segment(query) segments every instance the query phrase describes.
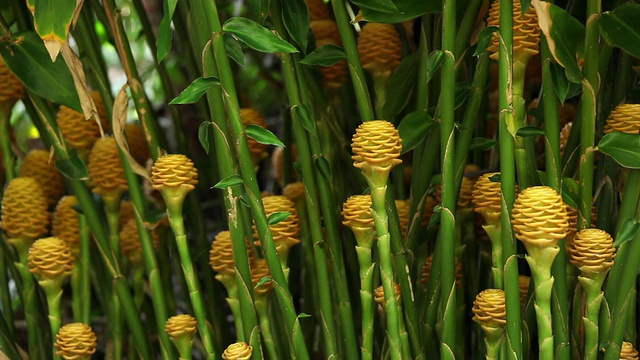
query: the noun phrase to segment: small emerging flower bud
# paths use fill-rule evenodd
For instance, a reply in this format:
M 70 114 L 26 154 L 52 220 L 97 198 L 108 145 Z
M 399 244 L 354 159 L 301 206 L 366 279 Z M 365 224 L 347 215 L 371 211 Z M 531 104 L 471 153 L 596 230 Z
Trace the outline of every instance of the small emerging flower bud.
M 68 246 L 64 240 L 54 237 L 40 239 L 33 243 L 29 251 L 28 260 L 29 271 L 37 275 L 42 280 L 61 280 L 70 275 L 73 268 L 74 259 Z
M 374 74 L 383 74 L 388 77 L 399 66 L 402 52 L 402 46 L 400 37 L 394 25 L 390 24 L 370 23 L 363 27 L 358 38 L 358 50 L 361 60 L 364 69 Z
M 55 348 L 57 348 L 56 355 L 61 356 L 66 360 L 81 360 L 90 359 L 92 355 L 96 352 L 97 338 L 95 334 L 90 327 L 82 323 L 70 323 L 61 327 L 56 336 Z
M 33 178 L 25 177 L 18 177 L 10 181 L 5 191 L 2 201 L 2 226 L 9 238 L 23 238 L 33 240 L 46 233 L 47 233 L 50 220 L 47 201 L 41 188 Z
M 630 134 L 636 134 L 640 133 L 640 104 L 621 104 L 616 106 L 607 119 L 604 129 L 604 133 L 619 132 Z
M 50 160 L 49 152 L 45 150 L 31 150 L 23 160 L 20 169 L 21 176 L 34 178 L 38 182 L 44 193 L 50 206 L 55 205 L 62 196 L 64 190 L 62 174 L 56 169 L 54 162 Z
M 251 346 L 244 342 L 239 342 L 231 344 L 227 347 L 221 357 L 225 360 L 248 360 L 251 358 L 253 349 Z
M 606 231 L 598 229 L 583 229 L 575 235 L 569 248 L 570 262 L 580 270 L 583 276 L 590 278 L 597 275 L 606 273 L 613 265 L 616 251 L 613 239 Z
M 505 294 L 503 290 L 497 289 L 487 289 L 478 294 L 474 302 L 474 305 L 472 310 L 474 314 L 473 320 L 483 327 L 494 328 L 503 328 L 506 324 L 506 317 Z

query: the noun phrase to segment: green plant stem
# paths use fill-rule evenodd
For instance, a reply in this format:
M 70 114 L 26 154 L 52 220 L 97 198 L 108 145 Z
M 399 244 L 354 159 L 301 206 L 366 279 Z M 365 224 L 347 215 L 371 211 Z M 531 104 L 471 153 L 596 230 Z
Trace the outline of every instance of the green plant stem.
M 378 119 L 384 119 L 383 112 L 384 106 L 387 100 L 387 85 L 390 74 L 386 73 L 373 73 L 373 79 L 375 98 L 375 114 Z
M 10 109 L 6 109 L 5 106 L 0 106 L 0 150 L 2 153 L 2 158 L 5 175 L 5 184 L 7 184 L 15 177 L 15 169 L 13 157 L 13 152 L 11 148 L 11 142 L 10 135 L 11 131 L 10 120 Z M 7 323 L 11 340 L 15 333 L 13 315 L 13 309 L 11 303 L 11 298 L 9 288 L 9 278 L 7 270 L 10 263 L 6 254 L 0 255 L 0 301 L 3 315 Z M 0 201 L 2 196 L 2 190 L 0 190 Z
M 502 207 L 501 211 L 502 243 L 504 262 L 506 309 L 506 349 L 507 359 L 522 359 L 521 321 L 520 308 L 518 271 L 515 240 L 511 224 L 511 212 L 515 199 L 514 136 L 509 130 L 515 125 L 515 117 L 513 99 L 512 69 L 513 15 L 513 3 L 506 0 L 500 3 L 500 29 L 501 45 L 499 49 L 499 106 L 500 110 L 499 119 L 500 169 L 501 177 Z
M 496 360 L 500 358 L 501 348 L 501 344 L 504 333 L 504 328 L 497 328 L 485 326 L 482 326 L 485 335 L 486 359 L 489 360 Z
M 40 280 L 39 283 L 44 290 L 48 307 L 48 315 L 52 339 L 55 339 L 62 323 L 60 311 L 60 305 L 62 297 L 62 283 L 65 277 L 61 277 L 60 279 L 55 279 Z M 55 354 L 57 352 L 54 346 L 52 352 L 54 359 L 62 359 L 62 357 Z
M 246 192 L 259 236 L 264 249 L 268 265 L 272 275 L 273 284 L 284 318 L 287 330 L 291 337 L 296 357 L 303 360 L 309 358 L 308 352 L 296 313 L 284 273 L 281 268 L 273 238 L 269 228 L 261 199 L 258 185 L 239 113 L 238 99 L 231 69 L 224 42 L 220 41 L 213 41 L 213 47 L 219 75 L 224 92 L 223 97 L 236 149 L 241 172 Z M 211 32 L 218 35 L 222 30 L 215 1 L 204 3 Z
M 192 263 L 182 216 L 182 203 L 185 197 L 179 198 L 164 198 L 167 205 L 167 212 L 170 224 L 175 236 L 176 242 L 192 305 L 198 325 L 198 329 L 206 351 L 206 358 L 211 360 L 216 358 L 216 352 L 214 348 L 212 335 L 210 329 L 210 325 L 206 317 L 206 313 L 202 296 L 200 292 L 200 285 Z
M 385 203 L 386 199 L 387 185 L 381 186 L 376 184 L 367 177 L 371 191 L 372 204 L 371 211 L 374 221 L 378 237 L 378 248 L 380 271 L 385 299 L 384 304 L 386 319 L 386 330 L 391 359 L 400 359 L 402 352 L 402 342 L 400 338 L 400 325 L 398 309 L 395 292 L 393 266 L 391 256 L 391 238 L 388 228 L 388 216 Z
M 585 315 L 583 318 L 585 338 L 584 339 L 584 359 L 589 360 L 597 360 L 599 351 L 599 334 L 598 322 L 601 303 L 605 294 L 601 291 L 602 285 L 605 279 L 607 273 L 606 271 L 593 277 L 579 276 L 580 283 L 585 291 L 586 298 Z
M 357 241 L 356 250 L 359 264 L 361 308 L 362 316 L 362 335 L 361 360 L 371 360 L 373 357 L 373 336 L 375 311 L 373 291 L 374 283 L 375 263 L 372 262 L 372 246 L 374 239 L 374 234 L 354 231 L 354 235 Z
M 264 344 L 267 350 L 270 359 L 280 359 L 278 349 L 271 330 L 271 323 L 268 309 L 269 307 L 269 292 L 265 293 L 256 294 L 255 305 L 258 316 L 260 323 L 260 327 L 264 340 Z
M 455 272 L 455 242 L 451 240 L 456 237 L 455 230 L 456 219 L 454 214 L 456 209 L 455 158 L 454 108 L 455 96 L 455 58 L 454 54 L 456 34 L 456 0 L 443 0 L 443 9 L 442 38 L 444 56 L 441 75 L 441 130 L 440 134 L 442 181 L 442 205 L 439 243 L 440 255 L 442 259 L 440 272 L 442 293 L 441 300 L 442 315 L 441 324 L 443 328 L 440 346 L 440 353 L 443 359 L 454 359 L 456 346 L 456 317 Z
M 121 195 L 110 195 L 103 195 L 103 200 L 105 205 L 105 209 L 109 231 L 110 248 L 115 259 L 120 259 L 120 250 L 119 227 Z M 113 343 L 113 351 L 112 356 L 116 359 L 122 359 L 123 350 L 124 326 L 122 312 L 122 308 L 116 293 L 112 293 L 111 297 L 109 319 L 111 336 Z M 134 302 L 135 305 L 135 297 Z
M 579 181 L 580 185 L 579 196 L 579 205 L 578 230 L 587 229 L 591 227 L 591 217 L 593 193 L 594 142 L 597 107 L 596 99 L 599 90 L 598 55 L 600 35 L 599 28 L 599 18 L 601 11 L 601 2 L 597 0 L 587 0 L 587 20 L 585 40 L 585 59 L 583 71 L 584 77 L 582 84 L 581 112 L 580 151 Z
M 491 243 L 492 272 L 493 274 L 493 286 L 497 289 L 504 289 L 504 269 L 502 243 L 502 232 L 500 223 L 483 225 L 483 227 L 490 239 Z
M 3 166 L 5 174 L 6 183 L 10 182 L 16 175 L 15 172 L 15 160 L 13 155 L 13 151 L 11 147 L 11 141 L 10 137 L 11 131 L 10 119 L 11 115 L 11 109 L 3 105 L 0 108 L 0 149 L 2 153 Z
M 332 0 L 331 2 L 334 13 L 346 55 L 350 74 L 351 76 L 360 114 L 362 121 L 366 121 L 375 119 L 374 111 L 371 102 L 370 94 L 366 83 L 366 79 L 357 48 L 357 44 L 346 8 L 346 4 L 345 0 Z

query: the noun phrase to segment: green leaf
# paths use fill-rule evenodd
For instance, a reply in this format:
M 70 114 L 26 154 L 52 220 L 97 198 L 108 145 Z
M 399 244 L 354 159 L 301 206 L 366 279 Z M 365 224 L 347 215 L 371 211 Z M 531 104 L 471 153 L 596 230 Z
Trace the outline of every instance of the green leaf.
M 332 173 L 330 164 L 324 156 L 320 156 L 315 159 L 315 163 L 316 167 L 321 175 L 322 176 L 324 177 L 327 182 L 331 182 L 332 178 Z
M 543 129 L 533 126 L 525 126 L 518 129 L 516 135 L 524 138 L 529 137 L 539 136 L 545 134 Z
M 623 167 L 633 169 L 640 169 L 640 134 L 629 134 L 617 132 L 613 132 L 605 135 L 600 141 L 597 148 L 603 153 L 612 157 L 617 163 Z
M 70 70 L 62 58 L 52 63 L 43 42 L 35 32 L 30 31 L 17 33 L 10 37 L 0 40 L 0 53 L 8 67 L 24 84 L 28 88 L 36 94 L 52 102 L 69 107 L 82 113 L 82 110 Z
M 249 124 L 246 128 L 246 135 L 252 138 L 258 142 L 263 144 L 272 145 L 283 147 L 285 146 L 272 132 L 258 125 L 253 124 Z
M 531 0 L 520 0 L 521 5 L 521 9 L 525 9 L 526 10 L 522 12 L 525 13 L 526 13 L 526 11 L 531 5 Z
M 76 14 L 76 5 L 82 5 L 82 2 L 72 1 L 68 0 L 64 1 L 56 0 L 35 0 L 34 3 L 35 8 L 34 13 L 34 28 L 44 43 L 50 56 L 50 61 L 55 61 L 63 44 L 67 41 L 70 26 L 73 21 Z
M 171 48 L 173 32 L 171 28 L 171 23 L 175 10 L 178 0 L 164 0 L 163 10 L 164 14 L 158 28 L 158 34 L 156 42 L 157 46 L 157 54 L 158 62 L 161 62 L 166 56 Z
M 494 147 L 497 143 L 497 141 L 492 139 L 478 137 L 472 139 L 471 142 L 469 150 L 471 151 L 473 150 L 477 150 L 486 151 Z
M 577 210 L 579 202 L 579 195 L 580 187 L 577 181 L 571 178 L 563 177 L 562 180 L 562 197 L 564 202 L 571 207 Z
M 455 88 L 455 92 L 454 105 L 455 109 L 457 109 L 462 106 L 468 97 L 472 89 L 472 88 L 469 84 L 465 83 L 456 83 Z
M 346 59 L 346 55 L 343 48 L 339 46 L 331 44 L 327 44 L 320 47 L 315 50 L 307 55 L 306 57 L 299 61 L 301 64 L 310 65 L 318 65 L 327 67 L 335 64 L 342 60 Z
M 276 35 L 268 29 L 257 23 L 249 19 L 241 17 L 233 17 L 226 21 L 223 26 L 223 31 L 231 34 L 246 44 L 253 49 L 261 52 L 270 53 L 276 53 L 280 52 L 287 53 L 295 53 L 299 51 L 292 45 Z
M 291 214 L 290 212 L 280 211 L 271 214 L 268 218 L 268 224 L 271 225 L 275 225 L 287 219 Z
M 351 2 L 357 5 L 362 9 L 367 9 L 379 12 L 386 13 L 394 13 L 398 10 L 394 4 L 391 0 L 351 0 Z
M 402 152 L 405 153 L 413 149 L 425 138 L 434 122 L 431 116 L 426 111 L 420 110 L 406 115 L 401 121 L 398 127 L 399 134 L 402 140 Z
M 240 194 L 239 199 L 241 204 L 248 208 L 252 207 L 251 206 L 250 202 L 246 193 L 245 193 L 241 195 Z
M 604 12 L 601 16 L 599 22 L 600 32 L 603 37 L 610 45 L 618 47 L 635 57 L 640 57 L 640 4 L 628 2 L 616 7 L 613 11 Z
M 211 189 L 215 188 L 220 189 L 225 189 L 228 187 L 232 187 L 238 185 L 243 184 L 243 180 L 240 175 L 237 174 L 233 174 L 221 180 L 216 184 Z
M 492 182 L 501 182 L 501 174 L 499 173 L 497 173 L 488 178 Z
M 444 52 L 441 50 L 434 50 L 429 54 L 427 62 L 426 73 L 426 78 L 427 84 L 431 80 L 436 71 L 438 70 L 441 65 L 444 58 Z
M 73 180 L 87 180 L 89 177 L 88 169 L 84 163 L 78 155 L 78 152 L 76 148 L 74 148 L 69 151 L 69 158 L 57 160 L 55 164 L 57 169 L 67 178 Z
M 230 34 L 224 34 L 223 37 L 228 56 L 232 59 L 237 63 L 241 65 L 245 65 L 245 60 L 243 51 L 240 42 Z
M 306 313 L 300 313 L 298 316 L 299 319 L 308 318 L 312 317 L 313 316 Z
M 144 219 L 143 220 L 144 223 L 149 224 L 153 224 L 153 225 L 157 224 L 168 215 L 167 214 L 166 212 L 158 209 L 154 209 L 154 210 L 149 211 L 144 215 L 146 215 Z
M 309 134 L 313 136 L 318 136 L 317 130 L 316 123 L 312 118 L 310 114 L 310 111 L 307 105 L 301 104 L 303 105 L 294 105 L 291 110 L 295 121 L 296 119 L 301 122 L 302 125 Z
M 419 57 L 419 53 L 415 53 L 404 58 L 395 72 L 389 79 L 387 86 L 388 94 L 393 94 L 393 96 L 389 96 L 383 107 L 382 114 L 383 118 L 389 119 L 394 117 L 400 113 L 406 106 L 411 98 L 411 94 L 415 86 L 417 76 Z
M 582 77 L 582 73 L 577 60 L 584 47 L 585 27 L 579 21 L 566 11 L 560 7 L 549 3 L 537 0 L 532 2 L 536 10 L 539 20 L 540 27 L 547 39 L 550 50 L 557 62 L 564 67 L 568 79 L 572 82 L 581 83 Z
M 431 217 L 428 225 L 427 228 L 430 229 L 436 226 L 440 223 L 442 209 L 442 205 L 438 205 L 434 207 L 433 214 Z
M 198 131 L 198 138 L 202 147 L 208 155 L 210 150 L 209 133 L 210 135 L 209 126 L 213 124 L 209 121 L 205 121 L 200 124 Z
M 637 232 L 640 227 L 640 223 L 636 222 L 633 218 L 626 218 L 623 222 L 620 229 L 616 235 L 614 242 L 614 247 L 618 248 L 621 245 L 626 242 L 632 240 L 636 236 Z
M 272 280 L 272 278 L 268 276 L 265 276 L 258 282 L 254 288 L 255 289 L 257 289 L 266 284 L 270 283 Z
M 394 4 L 397 10 L 393 13 L 378 11 L 364 7 L 361 10 L 360 16 L 365 20 L 373 22 L 384 23 L 389 23 L 393 24 L 402 22 L 413 19 L 428 13 L 442 12 L 442 2 L 439 0 L 395 0 Z
M 213 86 L 220 85 L 220 81 L 214 77 L 200 77 L 196 79 L 184 90 L 175 98 L 169 102 L 169 105 L 180 104 L 189 104 L 197 102 L 202 96 L 207 91 Z
M 305 0 L 287 0 L 286 5 L 282 7 L 282 14 L 285 27 L 291 38 L 295 43 L 299 45 L 302 51 L 306 52 L 308 41 L 308 36 L 310 25 L 310 20 L 309 11 L 305 2 Z
M 488 26 L 481 30 L 478 36 L 478 42 L 475 51 L 473 55 L 475 56 L 479 56 L 487 52 L 488 47 L 491 45 L 492 37 L 493 39 L 493 34 L 499 31 L 499 28 L 494 26 Z
M 563 69 L 560 65 L 554 62 L 549 63 L 554 88 L 559 100 L 563 105 L 569 93 L 570 88 L 569 84 L 571 84 L 567 78 Z
M 269 12 L 270 2 L 272 0 L 248 0 L 247 3 L 250 12 L 254 18 L 258 20 L 259 23 L 263 23 L 267 17 Z

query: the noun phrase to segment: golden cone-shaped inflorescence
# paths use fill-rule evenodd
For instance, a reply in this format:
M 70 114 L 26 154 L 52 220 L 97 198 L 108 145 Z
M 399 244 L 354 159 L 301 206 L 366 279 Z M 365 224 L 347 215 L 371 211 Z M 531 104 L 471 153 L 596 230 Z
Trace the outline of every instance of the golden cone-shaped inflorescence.
M 513 208 L 513 218 L 512 223 L 518 239 L 523 242 L 530 253 L 532 248 L 538 248 L 555 247 L 559 241 L 566 236 L 568 227 L 568 218 L 565 204 L 563 203 L 562 198 L 554 189 L 546 186 L 535 186 L 526 189 L 519 194 Z
M 119 153 L 118 147 L 114 138 L 110 137 L 105 137 L 96 141 L 90 153 L 88 166 L 90 182 L 93 187 L 92 191 L 102 196 L 120 197 L 128 190 L 128 186 Z
M 227 347 L 221 357 L 225 360 L 247 360 L 251 358 L 253 349 L 251 346 L 244 342 L 239 342 L 231 344 Z
M 59 109 L 57 115 L 57 123 L 67 145 L 72 148 L 77 148 L 81 154 L 89 152 L 94 144 L 101 136 L 100 127 L 94 119 L 85 120 L 85 115 L 63 105 Z M 102 128 L 106 133 L 110 128 L 103 101 L 98 92 L 93 91 L 90 94 L 96 105 Z
M 55 348 L 57 349 L 56 354 L 66 360 L 81 360 L 90 359 L 92 355 L 96 352 L 97 338 L 90 326 L 78 322 L 67 324 L 61 327 L 56 336 Z
M 487 173 L 479 177 L 474 186 L 474 190 L 472 192 L 472 201 L 475 206 L 475 211 L 482 215 L 487 223 L 492 224 L 499 223 L 501 214 L 501 183 L 489 180 L 500 173 Z
M 640 133 L 640 104 L 622 104 L 617 106 L 616 106 L 607 119 L 604 129 L 604 133 L 619 132 L 630 134 L 636 134 Z
M 409 221 L 409 212 L 410 210 L 409 205 L 409 200 L 395 200 L 395 203 L 401 231 L 402 237 L 404 238 L 406 237 Z
M 165 331 L 173 341 L 180 341 L 185 338 L 189 340 L 193 339 L 197 330 L 197 323 L 196 319 L 192 316 L 188 314 L 181 314 L 173 316 L 166 321 Z
M 120 217 L 119 224 L 120 222 L 120 227 L 123 227 L 129 220 L 134 218 L 135 217 L 135 213 L 132 201 L 128 200 L 123 200 L 120 205 Z
M 16 102 L 24 97 L 24 86 L 14 73 L 8 68 L 1 55 L 0 57 L 0 107 L 7 107 L 9 110 Z
M 520 1 L 513 1 L 513 55 L 514 61 L 527 61 L 539 52 L 540 30 L 537 15 L 534 8 L 530 6 L 523 15 Z M 488 25 L 499 27 L 500 1 L 496 0 L 492 4 L 489 12 Z M 486 51 L 491 53 L 490 57 L 497 61 L 499 57 L 499 44 L 498 35 L 494 34 L 491 44 Z
M 376 235 L 375 225 L 371 211 L 372 201 L 370 195 L 355 195 L 348 198 L 343 204 L 342 214 L 343 218 L 343 224 L 350 228 L 354 233 L 358 246 L 366 248 L 371 248 Z
M 632 343 L 625 341 L 623 341 L 621 348 L 620 356 L 620 360 L 636 360 L 640 359 L 640 357 L 639 353 L 634 347 Z
M 329 6 L 322 0 L 305 0 L 307 6 L 309 10 L 310 19 L 313 23 L 313 21 L 329 19 L 331 16 Z
M 4 230 L 9 238 L 18 238 L 35 239 L 46 233 L 47 233 L 50 222 L 50 216 L 47 201 L 41 188 L 35 179 L 27 177 L 18 177 L 11 180 L 5 190 L 2 202 L 2 226 Z
M 363 68 L 375 75 L 380 75 L 389 76 L 399 66 L 402 52 L 402 45 L 399 34 L 393 24 L 367 23 L 362 29 L 358 38 L 358 50 L 361 60 Z
M 300 231 L 300 225 L 297 210 L 294 203 L 287 196 L 273 195 L 263 197 L 263 204 L 267 218 L 277 212 L 289 212 L 290 214 L 287 218 L 274 225 L 269 225 L 275 245 L 281 258 L 285 258 L 290 248 L 301 242 L 298 238 Z M 257 230 L 254 224 L 254 237 L 257 246 L 261 246 L 258 236 Z
M 43 150 L 31 150 L 23 160 L 20 169 L 20 175 L 22 176 L 34 178 L 38 183 L 42 189 L 47 199 L 49 205 L 53 207 L 63 195 L 63 180 L 62 175 L 55 166 L 54 161 L 50 161 L 49 151 Z
M 119 236 L 121 253 L 127 256 L 133 263 L 140 263 L 142 260 L 142 247 L 135 218 L 130 218 L 121 229 Z M 156 250 L 159 248 L 159 236 L 155 230 L 151 230 L 151 233 L 153 245 Z
M 270 277 L 270 271 L 266 259 L 257 258 L 251 262 L 251 278 L 253 287 L 256 294 L 265 294 L 269 292 L 272 288 L 272 282 L 270 281 L 262 284 L 258 287 L 258 283 L 265 277 Z
M 519 281 L 519 291 L 521 307 L 522 306 L 524 307 L 528 293 L 531 278 L 529 276 L 519 275 L 518 279 Z
M 232 242 L 231 236 L 229 231 L 220 231 L 215 237 L 212 243 L 209 255 L 210 263 L 214 271 L 218 273 L 231 276 L 235 276 L 235 268 L 233 255 Z M 254 253 L 251 245 L 247 240 L 246 244 L 250 263 L 254 258 Z
M 385 298 L 383 286 L 378 286 L 374 291 L 374 299 L 380 306 L 384 307 L 385 302 Z M 401 297 L 401 289 L 398 283 L 394 283 L 394 291 L 396 299 L 397 302 L 400 303 Z
M 594 275 L 606 273 L 613 265 L 616 253 L 613 238 L 606 231 L 598 229 L 583 229 L 574 236 L 569 248 L 570 262 L 579 269 L 583 276 L 590 277 Z
M 198 183 L 198 173 L 194 165 L 193 161 L 186 156 L 181 154 L 173 154 L 171 155 L 165 155 L 158 158 L 152 167 L 152 177 L 153 187 L 161 192 L 165 200 L 168 201 L 168 198 L 184 198 L 188 192 L 192 191 Z
M 257 110 L 253 108 L 240 108 L 240 114 L 242 122 L 245 127 L 249 125 L 256 125 L 266 129 L 267 128 L 265 120 L 261 113 Z M 248 146 L 254 166 L 257 166 L 260 162 L 262 160 L 268 156 L 267 145 L 259 143 L 254 138 L 247 137 L 247 142 Z
M 305 194 L 305 186 L 303 182 L 299 181 L 300 182 L 289 183 L 283 190 L 283 195 L 287 197 L 293 201 L 297 203 L 299 201 L 304 200 Z
M 127 124 L 124 129 L 124 132 L 126 136 L 129 149 L 131 155 L 139 164 L 144 165 L 150 157 L 150 153 L 148 145 L 143 127 L 138 124 Z
M 487 289 L 477 294 L 472 310 L 474 314 L 473 320 L 484 327 L 497 328 L 503 328 L 506 324 L 506 317 L 505 294 L 503 290 L 497 289 Z
M 65 241 L 76 258 L 79 254 L 80 231 L 79 220 L 79 214 L 73 207 L 77 205 L 77 200 L 75 196 L 69 195 L 61 198 L 57 205 L 53 214 L 52 223 L 52 235 Z
M 465 176 L 462 179 L 460 191 L 457 204 L 458 208 L 466 208 L 472 206 L 473 192 L 476 180 L 475 181 Z
M 430 281 L 431 272 L 433 261 L 433 255 L 429 255 L 426 260 L 422 268 L 422 275 L 421 282 L 426 283 Z M 457 257 L 455 259 L 455 275 L 456 279 L 455 282 L 456 286 L 461 286 L 463 277 L 462 265 L 459 261 Z
M 73 267 L 74 259 L 70 249 L 65 241 L 56 237 L 49 237 L 40 239 L 33 243 L 29 251 L 28 260 L 29 271 L 37 275 L 42 280 L 62 280 L 71 274 Z
M 364 175 L 372 181 L 378 186 L 385 186 L 389 173 L 394 166 L 403 162 L 399 158 L 402 152 L 402 140 L 399 135 L 398 131 L 393 124 L 385 120 L 375 120 L 365 122 L 358 126 L 355 133 L 352 138 L 352 150 L 354 154 L 351 158 L 354 160 L 354 166 L 362 171 Z

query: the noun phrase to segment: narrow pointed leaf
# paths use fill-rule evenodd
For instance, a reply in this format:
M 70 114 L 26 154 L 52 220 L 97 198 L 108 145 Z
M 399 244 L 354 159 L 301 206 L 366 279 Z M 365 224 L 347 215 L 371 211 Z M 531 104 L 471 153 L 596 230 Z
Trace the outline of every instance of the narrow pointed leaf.
M 342 60 L 346 59 L 346 55 L 343 48 L 339 46 L 331 44 L 327 44 L 320 47 L 310 53 L 304 58 L 299 62 L 306 65 L 318 65 L 327 67 L 335 64 Z
M 82 110 L 70 70 L 62 58 L 52 62 L 46 49 L 41 39 L 34 31 L 14 33 L 10 38 L 0 39 L 0 52 L 6 64 L 17 77 L 23 82 L 25 86 L 36 94 L 52 102 L 66 106 L 80 112 Z
M 544 130 L 538 127 L 532 126 L 525 126 L 518 129 L 516 135 L 522 137 L 532 137 L 537 136 L 544 135 Z
M 635 57 L 640 57 L 640 4 L 629 2 L 616 7 L 613 11 L 609 11 L 602 14 L 599 21 L 600 33 L 610 45 L 618 47 Z
M 175 10 L 178 0 L 165 0 L 163 8 L 164 14 L 158 28 L 158 36 L 156 41 L 157 47 L 157 54 L 158 62 L 161 62 L 168 53 L 170 49 L 172 44 L 172 40 L 173 32 L 171 28 L 171 23 Z
M 79 158 L 77 149 L 74 148 L 69 151 L 69 158 L 57 160 L 55 164 L 56 168 L 67 178 L 73 180 L 86 180 L 89 178 L 88 169 L 82 160 Z
M 253 19 L 254 17 L 259 23 L 263 23 L 268 15 L 270 3 L 271 0 L 247 0 L 247 4 Z
M 434 50 L 429 54 L 427 62 L 426 77 L 426 81 L 429 82 L 432 78 L 441 65 L 444 58 L 444 52 L 441 50 Z
M 237 174 L 233 174 L 221 180 L 216 184 L 211 188 L 223 189 L 234 186 L 239 185 L 243 183 L 243 179 Z
M 498 27 L 492 26 L 488 26 L 481 30 L 478 36 L 478 42 L 475 51 L 473 55 L 478 56 L 483 54 L 487 52 L 488 47 L 491 45 L 491 41 L 493 37 L 493 34 L 499 31 Z
M 212 123 L 208 121 L 205 121 L 200 124 L 198 131 L 198 138 L 202 147 L 203 147 L 206 153 L 209 154 L 210 149 L 209 134 L 210 134 L 209 127 Z
M 34 16 L 34 28 L 44 43 L 49 53 L 51 61 L 55 61 L 60 51 L 62 46 L 67 40 L 70 28 L 76 14 L 77 8 L 82 6 L 82 1 L 67 0 L 63 1 L 55 0 L 35 0 L 33 4 L 35 5 Z
M 393 3 L 397 10 L 391 13 L 387 12 L 379 11 L 365 7 L 362 8 L 358 18 L 369 21 L 374 22 L 395 24 L 416 18 L 427 13 L 434 13 L 442 11 L 442 0 L 395 0 Z
M 308 36 L 310 25 L 310 18 L 309 11 L 305 2 L 305 0 L 287 0 L 285 5 L 282 9 L 285 28 L 295 43 L 299 45 L 302 52 L 306 52 L 308 41 Z
M 275 225 L 287 219 L 291 214 L 290 212 L 280 211 L 279 212 L 275 212 L 268 216 L 268 224 L 271 225 Z
M 225 47 L 227 51 L 227 55 L 237 63 L 241 65 L 245 65 L 245 60 L 243 51 L 242 46 L 238 40 L 229 34 L 224 34 L 223 37 L 225 43 Z
M 299 51 L 292 45 L 279 37 L 263 26 L 249 19 L 240 17 L 233 17 L 225 22 L 223 26 L 223 31 L 231 34 L 253 49 L 261 52 L 270 53 L 276 53 L 280 52 L 289 53 L 295 53 Z
M 283 143 L 270 131 L 258 125 L 251 124 L 246 127 L 246 135 L 252 138 L 258 142 L 263 144 L 272 145 L 283 147 L 285 147 Z
M 300 121 L 302 125 L 309 134 L 313 136 L 318 136 L 316 122 L 312 119 L 310 111 L 307 105 L 296 105 L 292 107 L 292 112 L 294 117 L 294 121 Z
M 614 247 L 618 247 L 622 244 L 633 239 L 637 232 L 640 227 L 640 223 L 636 222 L 633 218 L 626 218 L 623 222 L 620 229 L 616 235 L 614 243 Z
M 362 9 L 368 9 L 379 12 L 384 13 L 393 13 L 398 11 L 398 10 L 393 1 L 389 0 L 351 0 L 351 2 L 357 5 Z
M 398 129 L 403 145 L 402 151 L 405 153 L 413 149 L 425 138 L 434 122 L 430 115 L 426 112 L 421 110 L 409 114 L 403 118 L 398 127 Z
M 471 151 L 473 150 L 477 150 L 486 151 L 494 147 L 497 143 L 497 141 L 492 139 L 478 137 L 472 139 L 471 142 L 469 150 Z
M 623 167 L 633 169 L 640 169 L 640 134 L 629 134 L 616 132 L 612 132 L 605 135 L 600 141 L 597 148 L 603 153 L 612 157 L 617 163 Z
M 565 74 L 565 73 L 560 65 L 554 62 L 552 62 L 549 64 L 555 91 L 561 104 L 563 104 L 567 98 L 570 88 L 570 83 Z
M 207 91 L 213 86 L 220 85 L 220 81 L 214 77 L 201 77 L 196 79 L 184 90 L 175 98 L 169 103 L 170 105 L 179 104 L 189 104 L 197 102 L 202 96 Z
M 419 54 L 415 53 L 404 58 L 395 72 L 390 78 L 387 85 L 387 90 L 388 94 L 393 94 L 393 96 L 389 96 L 383 108 L 382 113 L 383 118 L 389 119 L 394 117 L 397 115 L 407 106 L 416 83 L 418 68 Z
M 268 276 L 265 276 L 258 282 L 254 288 L 255 289 L 257 289 L 266 284 L 270 283 L 272 280 L 272 278 Z

